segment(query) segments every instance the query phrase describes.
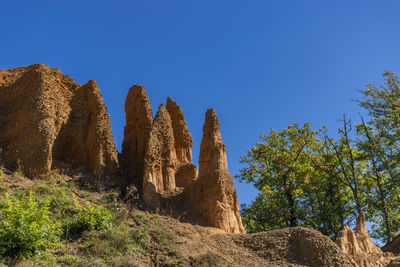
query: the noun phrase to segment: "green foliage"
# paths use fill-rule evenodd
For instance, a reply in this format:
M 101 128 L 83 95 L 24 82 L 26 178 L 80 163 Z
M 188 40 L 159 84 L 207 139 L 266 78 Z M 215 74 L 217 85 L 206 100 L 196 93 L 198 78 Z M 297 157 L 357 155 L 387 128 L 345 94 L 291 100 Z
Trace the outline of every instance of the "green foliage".
M 81 248 L 85 252 L 93 256 L 102 258 L 106 260 L 113 256 L 124 256 L 138 254 L 143 254 L 147 253 L 149 244 L 149 237 L 147 232 L 141 232 L 134 229 L 130 229 L 125 226 L 120 226 L 116 228 L 106 229 L 98 231 L 93 231 L 87 232 L 84 237 L 84 243 Z
M 243 221 L 248 231 L 253 232 L 298 225 L 314 228 L 333 238 L 345 223 L 352 222 L 359 213 L 365 212 L 367 220 L 372 223 L 372 237 L 389 242 L 400 230 L 400 78 L 394 73 L 386 70 L 383 74 L 384 82 L 378 87 L 371 83 L 367 85 L 367 89 L 361 91 L 363 98 L 356 101 L 368 114 L 368 122 L 361 115 L 361 123 L 355 125 L 356 131 L 352 131 L 353 124 L 343 116 L 343 125 L 338 131 L 338 138 L 334 139 L 327 136 L 326 129 L 312 130 L 307 123 L 301 128 L 297 124 L 291 125 L 279 132 L 271 130 L 269 135 L 261 134 L 261 141 L 243 157 L 241 162 L 248 165 L 240 171 L 239 180 L 251 183 L 259 190 L 259 195 L 251 205 L 242 207 Z
M 64 236 L 67 238 L 71 237 L 75 238 L 81 236 L 82 233 L 87 230 L 97 230 L 110 228 L 112 225 L 112 221 L 113 217 L 111 213 L 107 209 L 102 206 L 96 205 L 91 204 L 90 202 L 86 202 L 83 206 L 75 199 L 74 204 L 76 209 L 76 213 L 71 220 L 67 220 L 64 226 Z
M 242 157 L 242 163 L 247 163 L 248 167 L 241 170 L 240 176 L 241 180 L 254 183 L 254 185 L 261 193 L 257 198 L 254 207 L 264 210 L 268 209 L 270 212 L 264 214 L 262 225 L 257 225 L 262 229 L 249 229 L 250 231 L 257 230 L 264 230 L 289 226 L 296 226 L 299 222 L 299 220 L 304 219 L 304 210 L 301 209 L 301 205 L 304 186 L 308 181 L 308 175 L 311 163 L 307 154 L 307 147 L 313 140 L 316 131 L 311 130 L 309 123 L 300 128 L 297 124 L 287 126 L 288 128 L 279 133 L 273 130 L 267 135 L 261 134 L 262 142 L 249 150 L 247 156 Z M 244 209 L 245 222 L 248 222 L 247 211 L 250 209 Z M 255 227 L 248 224 L 245 224 L 249 227 Z
M 30 193 L 19 198 L 13 197 L 6 193 L 5 198 L 5 207 L 0 210 L 0 253 L 4 255 L 22 257 L 28 257 L 55 244 L 58 239 L 60 224 L 52 221 L 50 217 L 49 204 L 48 198 L 41 201 L 36 200 Z
M 264 231 L 283 227 L 302 226 L 314 228 L 333 238 L 348 220 L 352 210 L 351 200 L 348 187 L 340 181 L 340 173 L 338 169 L 338 161 L 329 143 L 325 137 L 320 137 L 326 133 L 326 127 L 319 130 L 312 130 L 308 122 L 301 128 L 297 124 L 291 125 L 279 132 L 272 130 L 269 135 L 261 134 L 261 142 L 257 143 L 242 159 L 241 163 L 246 163 L 247 167 L 240 170 L 240 180 L 252 183 L 260 192 L 255 201 L 249 206 L 242 206 L 242 214 L 244 225 L 249 232 Z
M 242 159 L 241 163 L 246 163 L 247 167 L 240 170 L 240 180 L 252 183 L 261 192 L 250 206 L 242 206 L 242 213 L 244 225 L 249 232 L 256 232 L 291 226 L 302 226 L 311 227 L 321 231 L 325 234 L 332 236 L 342 227 L 350 208 L 346 201 L 346 188 L 332 176 L 336 174 L 333 166 L 327 165 L 327 161 L 335 158 L 324 140 L 318 136 L 325 133 L 326 129 L 313 130 L 307 122 L 302 128 L 296 124 L 291 125 L 279 132 L 272 130 L 269 135 L 261 134 L 261 142 L 257 143 Z
M 362 122 L 357 127 L 357 132 L 359 136 L 358 147 L 363 153 L 364 158 L 369 161 L 370 165 L 368 169 L 368 177 L 370 181 L 369 195 L 367 200 L 368 208 L 370 215 L 370 220 L 373 224 L 372 228 L 374 237 L 383 239 L 387 242 L 391 241 L 396 234 L 400 229 L 400 217 L 398 200 L 400 197 L 400 102 L 400 81 L 398 76 L 394 73 L 387 70 L 383 73 L 384 83 L 378 87 L 371 83 L 367 85 L 367 89 L 361 91 L 363 98 L 357 101 L 359 105 L 367 111 L 370 120 L 366 123 L 362 117 Z

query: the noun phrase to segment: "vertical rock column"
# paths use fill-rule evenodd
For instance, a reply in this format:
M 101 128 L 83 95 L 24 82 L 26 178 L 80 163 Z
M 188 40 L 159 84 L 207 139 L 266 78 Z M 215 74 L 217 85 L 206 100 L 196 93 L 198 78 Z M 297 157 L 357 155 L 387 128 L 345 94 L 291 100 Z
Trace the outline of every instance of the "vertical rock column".
M 232 177 L 228 171 L 226 152 L 226 148 L 222 141 L 219 129 L 219 122 L 214 109 L 208 109 L 206 113 L 203 129 L 203 138 L 201 143 L 199 159 L 199 176 L 195 183 L 190 197 L 192 208 L 205 218 L 212 226 L 222 229 L 228 233 L 245 233 L 242 223 L 240 215 L 236 191 Z
M 124 139 L 122 145 L 122 162 L 124 170 L 129 179 L 128 184 L 142 179 L 144 164 L 145 151 L 151 128 L 153 116 L 151 106 L 146 92 L 143 86 L 137 85 L 133 85 L 129 91 L 125 103 L 126 121 L 126 125 L 124 129 Z

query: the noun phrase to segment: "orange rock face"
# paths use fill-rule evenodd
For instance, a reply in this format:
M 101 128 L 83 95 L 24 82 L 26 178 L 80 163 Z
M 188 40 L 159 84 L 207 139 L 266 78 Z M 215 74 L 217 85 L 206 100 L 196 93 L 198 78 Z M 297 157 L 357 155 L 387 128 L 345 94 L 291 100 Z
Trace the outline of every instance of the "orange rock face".
M 140 179 L 142 179 L 146 146 L 149 138 L 153 117 L 151 106 L 145 88 L 139 85 L 135 85 L 130 88 L 125 102 L 126 124 L 124 131 L 124 139 L 122 145 L 122 165 L 130 182 Z
M 192 164 L 192 153 L 191 148 L 193 145 L 192 137 L 190 133 L 186 124 L 183 112 L 180 106 L 169 97 L 168 96 L 167 101 L 166 108 L 171 117 L 172 125 L 174 132 L 175 144 L 175 148 L 178 160 L 182 163 L 187 163 Z
M 160 105 L 154 120 L 150 133 L 146 148 L 144 168 L 143 179 L 143 199 L 147 205 L 153 208 L 159 208 L 159 195 L 169 194 L 173 193 L 176 187 L 175 182 L 175 175 L 178 162 L 175 150 L 174 141 L 174 137 L 171 119 L 167 111 L 163 105 Z
M 347 225 L 345 225 L 343 230 L 342 230 L 337 234 L 336 243 L 342 250 L 344 252 L 350 255 L 358 267 L 374 267 L 372 266 L 380 267 L 386 266 L 390 261 L 393 257 L 393 253 L 383 253 L 381 249 L 372 243 L 372 241 L 368 234 L 365 221 L 365 217 L 362 212 L 357 219 L 356 233 Z
M 187 188 L 196 180 L 198 175 L 197 166 L 192 163 L 192 153 L 191 149 L 193 145 L 192 137 L 188 129 L 187 125 L 185 121 L 184 114 L 180 106 L 168 96 L 166 107 L 171 119 L 172 126 L 173 130 L 174 140 L 174 144 L 178 163 L 176 167 L 175 178 L 176 185 L 180 187 Z
M 166 109 L 162 104 L 159 108 L 152 124 L 150 104 L 143 87 L 136 86 L 132 88 L 128 96 L 126 107 L 131 107 L 129 116 L 127 111 L 127 124 L 125 128 L 125 133 L 123 149 L 123 162 L 130 164 L 131 172 L 143 173 L 142 197 L 146 205 L 156 210 L 170 209 L 165 212 L 169 212 L 184 209 L 187 213 L 199 215 L 212 226 L 222 229 L 228 233 L 244 233 L 239 210 L 236 192 L 232 178 L 228 171 L 225 146 L 222 142 L 219 127 L 219 123 L 214 110 L 209 110 L 206 115 L 206 121 L 204 125 L 199 164 L 200 168 L 199 174 L 196 165 L 192 164 L 192 149 L 193 143 L 191 135 L 186 124 L 184 115 L 180 106 L 170 98 L 167 99 Z M 140 144 L 146 144 L 143 157 L 143 148 Z M 139 136 L 142 141 L 137 141 Z M 143 166 L 139 161 L 143 161 Z
M 209 109 L 206 113 L 203 129 L 203 138 L 201 143 L 199 161 L 199 176 L 194 185 L 193 193 L 191 197 L 192 201 L 192 206 L 213 226 L 224 230 L 228 233 L 245 233 L 240 216 L 239 208 L 236 191 L 232 177 L 228 171 L 226 152 L 226 148 L 222 141 L 219 129 L 219 122 L 214 109 Z
M 67 167 L 74 169 L 87 170 L 99 178 L 111 177 L 115 176 L 118 164 L 117 155 L 110 126 L 110 121 L 105 104 L 95 81 L 91 80 L 83 86 L 74 82 L 71 78 L 61 73 L 58 69 L 50 68 L 43 64 L 35 64 L 30 66 L 6 70 L 0 70 L 0 152 L 3 162 L 10 167 L 20 167 L 27 176 L 34 177 L 48 173 L 51 169 Z

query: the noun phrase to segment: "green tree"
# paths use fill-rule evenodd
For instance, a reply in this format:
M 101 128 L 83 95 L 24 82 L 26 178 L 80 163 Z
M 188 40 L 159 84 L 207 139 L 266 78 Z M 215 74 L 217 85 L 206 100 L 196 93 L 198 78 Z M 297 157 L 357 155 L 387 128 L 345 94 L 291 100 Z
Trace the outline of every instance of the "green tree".
M 322 137 L 317 140 L 317 144 L 312 148 L 313 174 L 313 178 L 306 191 L 307 195 L 305 197 L 309 203 L 306 204 L 311 210 L 307 213 L 309 217 L 305 226 L 313 228 L 334 239 L 338 231 L 342 229 L 344 224 L 348 224 L 353 218 L 352 214 L 354 210 L 352 203 L 351 191 L 341 180 L 341 173 L 339 170 L 339 163 L 334 152 L 331 148 L 331 145 L 327 138 Z
M 368 84 L 366 89 L 361 91 L 362 95 L 362 99 L 358 100 L 358 104 L 366 110 L 370 119 L 367 123 L 361 116 L 362 123 L 357 126 L 357 130 L 360 137 L 358 144 L 359 149 L 364 153 L 364 157 L 370 162 L 369 175 L 372 180 L 372 184 L 370 189 L 368 205 L 370 211 L 374 216 L 370 219 L 376 225 L 373 225 L 373 236 L 377 238 L 384 238 L 386 242 L 390 242 L 399 230 L 400 226 L 399 209 L 399 204 L 400 194 L 399 190 L 400 180 L 400 82 L 398 76 L 394 73 L 387 70 L 383 73 L 384 83 L 378 87 L 372 83 Z
M 279 132 L 272 130 L 269 135 L 261 134 L 261 142 L 248 151 L 247 155 L 240 161 L 248 166 L 240 170 L 239 180 L 252 183 L 260 192 L 255 201 L 249 206 L 242 206 L 242 214 L 244 223 L 248 231 L 255 232 L 285 227 L 302 226 L 311 227 L 333 237 L 337 231 L 341 229 L 351 209 L 345 200 L 348 196 L 348 190 L 336 179 L 332 179 L 331 175 L 337 175 L 336 169 L 326 163 L 335 155 L 327 147 L 325 139 L 318 138 L 318 134 L 324 132 L 325 128 L 318 131 L 311 129 L 307 122 L 302 128 L 296 124 L 291 125 Z
M 351 137 L 352 125 L 351 120 L 347 120 L 345 115 L 343 115 L 343 127 L 338 130 L 339 135 L 340 135 L 337 141 L 326 136 L 325 139 L 330 146 L 329 147 L 334 156 L 331 162 L 331 166 L 334 166 L 336 175 L 332 177 L 344 184 L 350 191 L 352 195 L 351 199 L 354 204 L 355 209 L 357 213 L 356 216 L 363 212 L 366 196 L 365 197 L 366 171 L 366 167 L 369 165 L 367 161 L 363 160 L 361 152 L 356 147 L 356 142 Z

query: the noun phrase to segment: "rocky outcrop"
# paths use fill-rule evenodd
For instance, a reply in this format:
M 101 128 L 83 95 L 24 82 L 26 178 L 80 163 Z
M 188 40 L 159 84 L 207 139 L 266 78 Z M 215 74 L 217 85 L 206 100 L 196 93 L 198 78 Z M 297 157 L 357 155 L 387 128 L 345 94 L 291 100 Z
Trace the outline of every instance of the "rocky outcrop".
M 228 171 L 226 152 L 226 146 L 222 143 L 221 134 L 219 128 L 220 125 L 214 109 L 208 109 L 206 113 L 203 129 L 203 138 L 201 143 L 199 159 L 199 176 L 190 192 L 190 205 L 200 214 L 213 226 L 224 230 L 228 233 L 245 233 L 240 216 L 239 208 L 236 191 L 232 177 Z
M 175 175 L 178 163 L 174 142 L 174 136 L 171 119 L 169 114 L 163 105 L 160 105 L 155 117 L 149 136 L 146 147 L 144 167 L 143 180 L 143 199 L 148 206 L 156 209 L 160 207 L 159 200 L 159 195 L 170 195 L 174 193 L 176 187 L 175 182 Z
M 371 267 L 375 266 L 378 267 L 387 265 L 393 257 L 393 253 L 383 253 L 381 249 L 372 243 L 372 241 L 368 234 L 366 227 L 365 216 L 362 212 L 357 218 L 356 233 L 347 225 L 345 225 L 343 230 L 342 230 L 337 234 L 336 243 L 344 252 L 350 255 L 358 267 Z
M 140 179 L 141 180 L 143 175 L 144 161 L 147 142 L 149 138 L 153 117 L 151 106 L 146 92 L 143 86 L 137 85 L 133 85 L 129 90 L 125 103 L 126 121 L 126 125 L 124 129 L 124 139 L 122 145 L 122 165 L 126 175 L 128 178 L 128 183 L 132 183 Z
M 13 168 L 18 167 L 22 169 L 27 176 L 34 177 L 48 173 L 51 169 L 68 167 L 74 169 L 87 170 L 99 178 L 111 177 L 115 176 L 118 162 L 116 150 L 110 126 L 110 121 L 105 104 L 95 81 L 91 80 L 85 85 L 76 84 L 73 79 L 61 73 L 58 69 L 50 68 L 43 64 L 35 64 L 30 66 L 0 71 L 0 153 L 3 163 Z

